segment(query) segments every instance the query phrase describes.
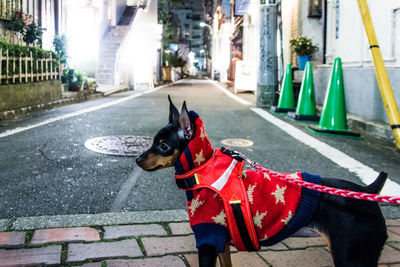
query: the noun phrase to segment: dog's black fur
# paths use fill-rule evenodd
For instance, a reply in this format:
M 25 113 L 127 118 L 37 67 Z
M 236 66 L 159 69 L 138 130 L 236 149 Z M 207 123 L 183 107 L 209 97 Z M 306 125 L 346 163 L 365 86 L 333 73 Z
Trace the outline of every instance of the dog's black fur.
M 358 267 L 377 266 L 381 251 L 387 238 L 387 234 L 385 222 L 379 206 L 376 202 L 372 202 L 343 197 L 322 193 L 317 210 L 308 226 L 318 231 L 327 242 L 331 252 L 335 266 Z M 155 137 L 152 147 L 137 158 L 137 164 L 145 170 L 150 171 L 174 166 L 195 132 L 194 123 L 189 117 L 185 101 L 180 115 L 169 97 L 170 107 L 169 124 L 162 128 Z M 361 186 L 345 180 L 322 178 L 322 184 L 327 186 L 361 192 L 378 194 L 382 188 L 388 176 L 382 172 L 377 179 L 369 186 Z M 216 248 L 210 245 L 203 245 L 199 250 L 199 260 L 200 266 L 215 266 L 218 254 Z M 221 266 L 231 266 L 229 248 L 224 255 L 220 255 Z

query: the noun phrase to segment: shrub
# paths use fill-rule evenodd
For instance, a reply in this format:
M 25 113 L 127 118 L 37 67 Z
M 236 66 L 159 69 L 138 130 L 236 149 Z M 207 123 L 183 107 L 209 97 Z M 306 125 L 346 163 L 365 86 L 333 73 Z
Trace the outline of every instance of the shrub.
M 290 45 L 292 49 L 298 56 L 311 55 L 318 51 L 319 50 L 318 47 L 313 44 L 311 38 L 309 38 L 304 36 L 300 36 L 296 38 L 290 40 Z

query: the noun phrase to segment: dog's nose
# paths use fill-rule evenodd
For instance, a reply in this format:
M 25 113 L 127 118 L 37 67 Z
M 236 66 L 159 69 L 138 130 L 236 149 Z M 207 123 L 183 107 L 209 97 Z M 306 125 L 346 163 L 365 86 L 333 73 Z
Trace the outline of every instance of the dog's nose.
M 136 162 L 138 166 L 139 165 L 140 166 L 143 161 L 143 158 L 140 156 L 136 158 Z

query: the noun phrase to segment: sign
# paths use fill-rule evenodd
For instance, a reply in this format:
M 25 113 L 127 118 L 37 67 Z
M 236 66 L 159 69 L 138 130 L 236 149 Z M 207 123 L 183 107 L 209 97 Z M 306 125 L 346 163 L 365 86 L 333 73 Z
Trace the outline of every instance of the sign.
M 222 9 L 222 13 L 225 14 L 225 22 L 230 22 L 231 20 L 231 5 L 230 0 L 222 0 L 222 5 L 221 3 Z
M 235 15 L 240 15 L 238 16 L 246 15 L 249 7 L 250 1 L 251 0 L 235 0 Z
M 239 90 L 254 91 L 255 93 L 257 86 L 257 70 L 256 65 L 250 62 L 246 61 L 238 60 L 236 63 L 235 76 L 234 93 L 235 93 Z

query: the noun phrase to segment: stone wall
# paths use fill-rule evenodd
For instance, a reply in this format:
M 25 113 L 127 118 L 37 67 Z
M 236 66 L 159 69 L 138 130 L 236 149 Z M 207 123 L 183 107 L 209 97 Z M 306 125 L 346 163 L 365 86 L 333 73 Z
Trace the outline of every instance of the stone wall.
M 59 80 L 52 80 L 48 81 L 29 83 L 14 84 L 4 85 L 0 85 L 0 113 L 8 110 L 13 110 L 31 106 L 39 105 L 61 99 L 62 95 L 62 86 Z

